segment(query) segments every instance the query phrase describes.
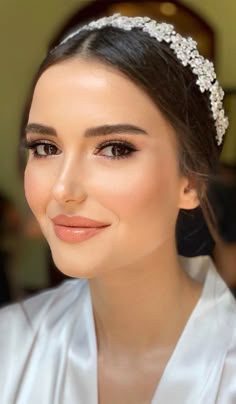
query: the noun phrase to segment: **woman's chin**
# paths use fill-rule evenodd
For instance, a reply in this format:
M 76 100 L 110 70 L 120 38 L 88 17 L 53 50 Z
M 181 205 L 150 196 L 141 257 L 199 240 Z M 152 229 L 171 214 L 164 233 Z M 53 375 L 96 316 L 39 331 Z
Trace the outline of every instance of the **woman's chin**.
M 100 266 L 86 262 L 87 263 L 81 263 L 75 264 L 75 262 L 68 262 L 68 259 L 63 261 L 61 258 L 58 261 L 56 256 L 55 258 L 52 253 L 53 260 L 58 270 L 67 276 L 73 278 L 89 279 L 98 277 L 105 273 L 104 268 L 105 267 L 101 268 L 101 266 Z

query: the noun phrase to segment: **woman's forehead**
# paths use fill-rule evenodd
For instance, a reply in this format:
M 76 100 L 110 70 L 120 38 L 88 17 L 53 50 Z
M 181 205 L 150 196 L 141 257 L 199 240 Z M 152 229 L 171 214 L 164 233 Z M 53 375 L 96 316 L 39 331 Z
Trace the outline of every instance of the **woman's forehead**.
M 137 124 L 156 121 L 161 122 L 164 118 L 150 97 L 130 79 L 121 72 L 113 68 L 94 61 L 88 61 L 78 58 L 54 65 L 47 69 L 38 80 L 35 90 L 31 107 L 31 114 L 56 111 L 70 114 L 85 115 L 91 119 L 91 114 L 108 118 L 110 115 L 118 120 L 130 120 Z

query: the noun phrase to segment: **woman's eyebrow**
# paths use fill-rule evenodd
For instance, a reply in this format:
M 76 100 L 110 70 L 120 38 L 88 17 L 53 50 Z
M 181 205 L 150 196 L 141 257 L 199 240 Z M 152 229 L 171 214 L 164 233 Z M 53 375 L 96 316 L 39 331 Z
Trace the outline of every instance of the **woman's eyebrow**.
M 148 135 L 147 131 L 140 127 L 134 125 L 128 124 L 115 124 L 113 125 L 104 125 L 95 127 L 87 128 L 84 134 L 85 137 L 92 137 L 108 135 L 115 134 L 120 134 L 124 133 L 129 134 Z M 37 123 L 28 123 L 25 129 L 25 134 L 29 133 L 36 133 L 44 135 L 57 136 L 56 130 L 52 127 Z
M 85 132 L 84 136 L 87 137 L 97 136 L 101 136 L 113 134 L 120 134 L 124 133 L 129 134 L 143 134 L 147 135 L 148 134 L 145 129 L 129 124 L 125 124 L 124 122 L 124 124 L 104 125 L 96 127 L 88 128 Z
M 57 136 L 57 134 L 56 130 L 52 127 L 51 127 L 44 125 L 36 123 L 29 123 L 28 125 L 27 123 L 25 130 L 25 134 L 30 133 L 35 133 L 44 135 Z

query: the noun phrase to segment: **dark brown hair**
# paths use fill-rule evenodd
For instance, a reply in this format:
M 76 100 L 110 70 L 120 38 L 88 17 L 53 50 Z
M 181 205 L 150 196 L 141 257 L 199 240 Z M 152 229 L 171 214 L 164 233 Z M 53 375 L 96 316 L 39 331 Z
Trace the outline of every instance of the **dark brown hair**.
M 180 171 L 191 179 L 198 192 L 200 203 L 205 215 L 212 219 L 210 213 L 211 209 L 208 201 L 206 192 L 208 181 L 218 173 L 219 155 L 219 148 L 215 141 L 216 131 L 211 111 L 208 91 L 202 94 L 196 83 L 197 78 L 188 67 L 184 67 L 167 44 L 163 42 L 159 42 L 148 34 L 136 28 L 128 31 L 112 27 L 104 27 L 100 29 L 95 29 L 91 31 L 83 30 L 65 43 L 58 46 L 49 53 L 41 65 L 34 81 L 34 85 L 45 70 L 51 66 L 72 58 L 84 58 L 88 60 L 95 60 L 107 65 L 112 66 L 123 73 L 132 81 L 146 92 L 175 130 L 177 139 Z

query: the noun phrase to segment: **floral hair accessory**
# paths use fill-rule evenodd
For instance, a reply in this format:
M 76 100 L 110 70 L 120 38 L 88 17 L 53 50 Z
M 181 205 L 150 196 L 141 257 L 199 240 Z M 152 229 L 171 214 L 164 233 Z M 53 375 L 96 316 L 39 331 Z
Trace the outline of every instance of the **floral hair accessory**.
M 132 17 L 122 16 L 119 12 L 109 17 L 103 17 L 79 28 L 67 36 L 58 46 L 60 46 L 78 34 L 81 30 L 89 30 L 100 29 L 106 26 L 111 26 L 126 30 L 131 30 L 134 28 L 138 28 L 147 33 L 158 41 L 168 43 L 170 47 L 183 66 L 189 66 L 194 74 L 197 76 L 196 84 L 197 84 L 201 92 L 209 91 L 210 106 L 215 123 L 216 133 L 216 141 L 219 146 L 222 143 L 223 137 L 229 124 L 228 118 L 225 115 L 223 107 L 223 102 L 224 92 L 219 83 L 216 79 L 216 75 L 213 63 L 201 56 L 198 51 L 197 46 L 197 42 L 190 37 L 186 38 L 175 32 L 174 28 L 171 24 L 163 23 L 158 23 L 148 17 Z

